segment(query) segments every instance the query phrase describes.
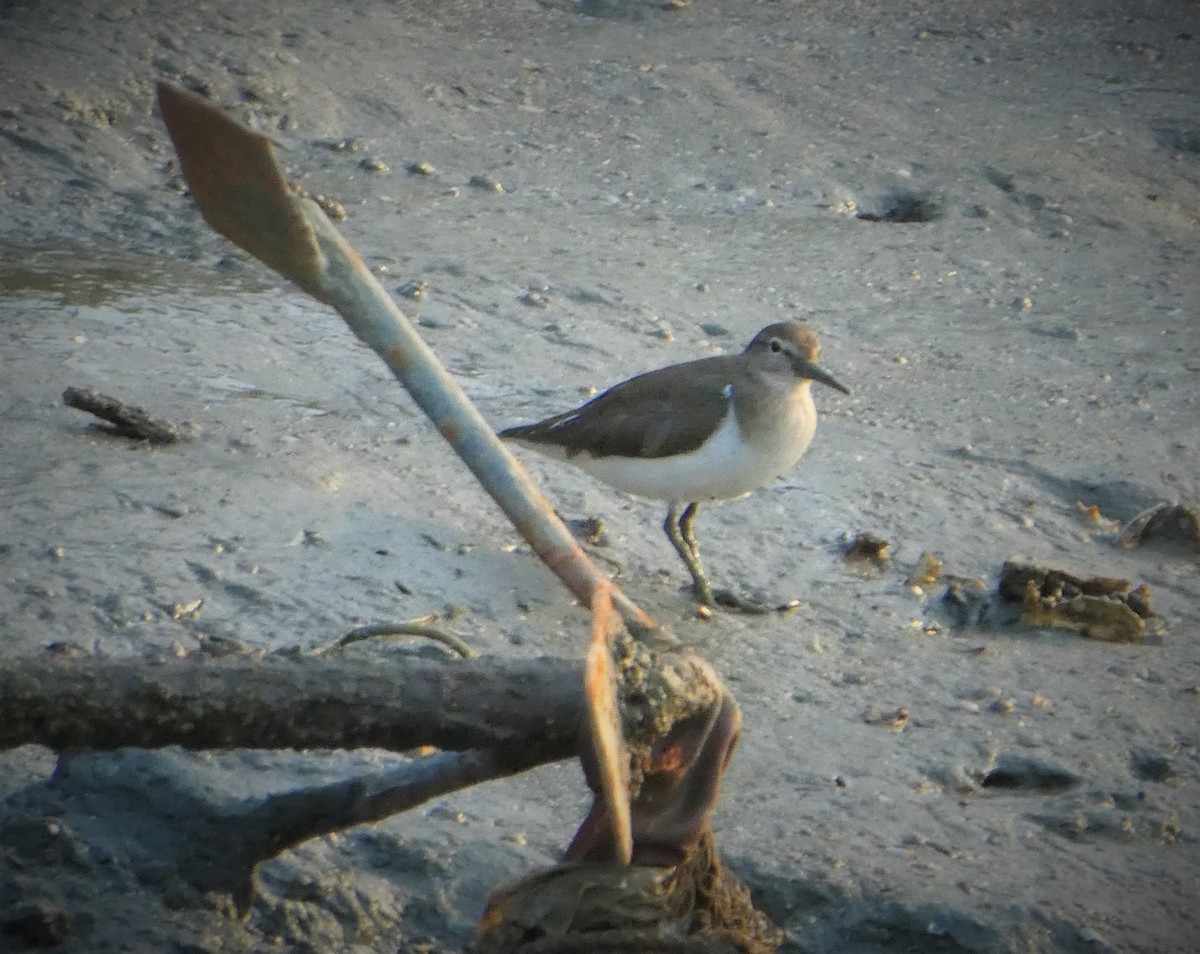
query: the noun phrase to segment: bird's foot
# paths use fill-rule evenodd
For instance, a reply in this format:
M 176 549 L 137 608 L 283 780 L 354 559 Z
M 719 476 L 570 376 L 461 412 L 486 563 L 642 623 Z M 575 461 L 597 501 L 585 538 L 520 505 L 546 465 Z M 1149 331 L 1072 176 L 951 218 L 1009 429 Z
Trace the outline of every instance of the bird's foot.
M 800 604 L 800 600 L 792 599 L 781 602 L 773 602 L 763 598 L 746 594 L 727 588 L 713 589 L 706 580 L 694 582 L 693 593 L 701 605 L 711 608 L 721 608 L 748 615 L 765 615 L 775 612 L 783 613 L 796 609 Z
M 718 606 L 749 615 L 764 615 L 770 612 L 775 608 L 766 601 L 726 588 L 722 588 L 712 592 Z

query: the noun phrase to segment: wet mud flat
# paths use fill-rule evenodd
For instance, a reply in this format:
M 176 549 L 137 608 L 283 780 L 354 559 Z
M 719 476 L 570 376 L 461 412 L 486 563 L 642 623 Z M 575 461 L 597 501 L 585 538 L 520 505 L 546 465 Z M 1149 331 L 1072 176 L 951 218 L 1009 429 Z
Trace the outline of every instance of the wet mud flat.
M 248 17 L 220 4 L 163 14 L 155 4 L 7 9 L 0 38 L 5 74 L 0 370 L 3 424 L 0 620 L 4 654 L 169 655 L 315 648 L 363 624 L 441 613 L 474 649 L 520 656 L 583 651 L 580 617 L 374 359 L 333 318 L 211 236 L 188 205 L 150 101 L 154 79 L 194 80 L 274 136 L 303 187 L 344 208 L 342 227 L 497 427 L 528 419 L 647 368 L 736 349 L 779 315 L 812 321 L 826 343 L 822 359 L 855 396 L 822 404 L 818 437 L 798 469 L 749 499 L 706 511 L 701 530 L 713 573 L 801 598 L 793 613 L 765 619 L 695 619 L 653 505 L 620 496 L 550 462 L 529 464 L 566 516 L 602 518 L 620 582 L 708 656 L 738 697 L 747 726 L 715 822 L 723 854 L 798 951 L 1187 950 L 1195 933 L 1197 774 L 1196 556 L 1184 546 L 1117 547 L 1122 527 L 1159 501 L 1196 505 L 1196 211 L 1194 10 L 1086 4 L 1062 20 L 1031 5 L 973 11 L 695 4 L 675 14 L 642 4 L 412 7 L 417 32 L 389 4 L 291 5 Z M 408 816 L 308 843 L 267 866 L 246 922 L 172 858 L 180 825 L 232 800 L 393 764 L 393 753 L 78 753 L 61 762 L 27 747 L 0 755 L 0 898 L 9 944 L 49 940 L 63 950 L 462 949 L 491 889 L 554 861 L 587 807 L 577 767 L 562 765 L 453 796 Z M 1021 625 L 997 594 L 1007 560 L 1148 586 L 1154 612 L 1136 643 L 1105 643 L 1061 627 Z M 191 440 L 159 448 L 111 437 L 61 402 L 66 387 L 92 388 L 196 429 Z M 889 542 L 886 560 L 847 564 L 844 551 L 861 532 Z M 344 76 L 348 57 L 382 80 L 369 88 Z M 408 643 L 352 652 L 442 652 Z

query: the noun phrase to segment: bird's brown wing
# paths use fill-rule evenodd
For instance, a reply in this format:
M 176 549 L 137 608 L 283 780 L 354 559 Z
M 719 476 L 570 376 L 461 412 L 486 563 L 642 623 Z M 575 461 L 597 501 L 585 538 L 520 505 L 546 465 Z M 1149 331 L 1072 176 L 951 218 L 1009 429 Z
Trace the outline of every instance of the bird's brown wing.
M 563 447 L 569 457 L 585 451 L 596 457 L 616 456 L 658 458 L 687 453 L 699 447 L 721 423 L 729 407 L 728 385 L 732 379 L 732 366 L 726 375 L 712 373 L 724 370 L 730 359 L 723 356 L 690 362 L 642 374 L 617 385 L 582 406 L 534 424 L 510 428 L 501 432 L 500 437 Z

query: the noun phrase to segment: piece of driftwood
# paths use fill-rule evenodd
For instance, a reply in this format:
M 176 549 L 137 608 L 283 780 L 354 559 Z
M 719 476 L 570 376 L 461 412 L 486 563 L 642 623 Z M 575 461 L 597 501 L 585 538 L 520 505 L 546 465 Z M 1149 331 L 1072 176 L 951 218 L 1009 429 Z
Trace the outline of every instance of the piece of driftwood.
M 245 914 L 253 897 L 257 865 L 302 841 L 408 810 L 434 796 L 575 756 L 584 710 L 581 663 L 560 659 L 372 660 L 369 667 L 354 659 L 241 655 L 214 659 L 203 656 L 155 661 L 74 657 L 8 659 L 0 669 L 0 749 L 37 743 L 59 750 L 181 747 L 196 749 L 321 749 L 377 747 L 399 751 L 430 745 L 448 749 L 378 773 L 283 792 L 228 810 L 198 804 L 183 812 L 177 799 L 169 800 L 175 834 L 171 856 L 159 859 L 200 891 L 227 892 L 239 913 Z M 70 772 L 70 757 L 56 775 Z
M 613 668 L 623 704 L 622 727 L 629 765 L 639 767 L 627 784 L 634 860 L 681 856 L 697 843 L 719 796 L 721 778 L 740 731 L 740 714 L 732 697 L 709 666 L 691 652 L 666 658 L 679 643 L 599 572 L 529 478 L 396 305 L 319 208 L 293 191 L 279 171 L 269 139 L 247 129 L 202 97 L 160 83 L 158 101 L 197 206 L 212 227 L 317 298 L 333 306 L 355 334 L 382 359 L 538 555 L 586 607 L 610 602 L 632 638 Z M 604 809 L 612 799 L 615 775 L 609 763 L 612 753 L 595 732 L 609 717 L 593 702 L 592 742 L 581 750 L 598 800 L 571 848 L 580 857 L 621 857 L 628 849 L 622 820 Z M 589 694 L 608 680 L 592 679 Z M 615 625 L 606 633 L 610 640 L 619 634 Z
M 639 868 L 668 868 L 685 887 L 666 916 L 695 926 L 701 943 L 724 942 L 726 927 L 708 919 L 700 888 L 713 877 L 711 864 L 691 872 L 689 860 L 708 853 L 717 861 L 709 824 L 725 769 L 741 732 L 738 705 L 707 663 L 664 631 L 590 561 L 539 491 L 322 211 L 286 185 L 266 137 L 251 132 L 204 99 L 163 84 L 158 101 L 197 206 L 212 227 L 340 313 L 355 334 L 380 356 L 544 563 L 594 615 L 585 693 L 582 663 L 412 660 L 390 666 L 335 658 L 232 657 L 214 661 L 173 660 L 156 664 L 88 658 L 14 661 L 0 672 L 0 746 L 37 741 L 57 748 L 135 746 L 314 748 L 373 746 L 402 750 L 425 744 L 453 750 L 392 777 L 372 776 L 280 795 L 232 814 L 235 834 L 250 818 L 264 829 L 230 869 L 218 858 L 215 884 L 233 891 L 242 911 L 251 896 L 253 867 L 263 854 L 303 839 L 410 806 L 435 793 L 578 753 L 596 798 L 567 855 L 584 864 L 630 861 Z M 767 951 L 778 941 L 754 929 L 735 942 L 734 949 Z M 587 938 L 570 938 L 565 949 L 591 950 Z M 604 915 L 620 926 L 623 908 L 619 902 Z M 229 881 L 249 868 L 240 888 Z
M 585 763 L 608 782 L 598 786 L 597 804 L 574 840 L 578 857 L 654 858 L 654 864 L 671 863 L 706 831 L 732 738 L 722 719 L 705 716 L 720 697 L 707 664 L 685 651 L 623 657 L 639 676 L 619 681 L 601 650 L 610 620 L 597 602 L 585 694 L 583 663 L 560 659 L 372 659 L 370 666 L 346 657 L 244 655 L 136 660 L 75 656 L 6 660 L 0 671 L 0 748 L 39 743 L 61 751 L 179 746 L 194 749 L 320 749 L 370 747 L 407 750 L 430 744 L 445 750 L 381 772 L 280 793 L 227 810 L 197 803 L 184 812 L 177 799 L 169 800 L 176 830 L 171 857 L 159 859 L 197 889 L 228 893 L 238 911 L 244 914 L 253 898 L 257 864 L 306 839 L 388 817 L 437 795 L 577 755 L 582 738 L 600 739 Z M 630 756 L 619 733 L 629 733 L 640 770 L 631 826 L 628 793 Z M 663 724 L 676 727 L 657 745 Z M 57 775 L 71 772 L 72 755 Z
M 253 898 L 258 865 L 305 840 L 360 824 L 376 822 L 438 796 L 533 767 L 495 749 L 434 753 L 378 771 L 332 782 L 242 799 L 216 799 L 201 780 L 203 770 L 179 750 L 122 749 L 116 752 L 74 750 L 62 754 L 53 776 L 10 795 L 0 819 L 0 843 L 6 847 L 6 858 L 17 866 L 32 837 L 35 857 L 38 851 L 37 818 L 47 812 L 68 814 L 84 800 L 89 814 L 116 818 L 130 839 L 154 844 L 155 879 L 181 882 L 203 894 L 228 895 L 236 912 L 245 916 Z M 539 761 L 540 752 L 532 747 L 526 754 L 530 764 Z M 147 786 L 153 786 L 154 797 L 147 797 Z
M 474 954 L 597 954 L 602 951 L 626 954 L 771 954 L 782 943 L 782 934 L 751 902 L 748 889 L 719 859 L 711 831 L 707 830 L 682 861 L 669 867 L 630 867 L 596 862 L 568 865 L 540 873 L 492 894 L 480 927 Z
M 188 439 L 192 436 L 193 428 L 190 424 L 177 424 L 151 415 L 141 407 L 129 405 L 117 399 L 94 390 L 69 387 L 63 393 L 64 404 L 94 415 L 109 423 L 93 425 L 97 429 L 114 436 L 158 444 L 168 444 Z
M 587 704 L 587 734 L 581 734 L 581 761 L 587 767 L 586 774 L 605 822 L 605 830 L 599 840 L 611 855 L 603 860 L 628 865 L 632 859 L 633 843 L 630 804 L 630 757 L 625 742 L 617 695 L 618 676 L 610 648 L 612 604 L 606 587 L 598 592 L 592 603 L 592 636 L 585 664 L 584 687 Z
M 541 762 L 573 757 L 583 716 L 582 662 L 557 659 L 524 660 L 500 658 L 371 660 L 370 664 L 338 657 L 238 657 L 169 659 L 158 662 L 85 656 L 70 658 L 8 658 L 0 666 L 0 748 L 33 743 L 57 749 L 180 746 L 193 749 L 261 748 L 274 749 L 378 747 L 400 752 L 427 744 L 450 750 L 486 748 L 509 751 L 523 761 L 532 751 Z

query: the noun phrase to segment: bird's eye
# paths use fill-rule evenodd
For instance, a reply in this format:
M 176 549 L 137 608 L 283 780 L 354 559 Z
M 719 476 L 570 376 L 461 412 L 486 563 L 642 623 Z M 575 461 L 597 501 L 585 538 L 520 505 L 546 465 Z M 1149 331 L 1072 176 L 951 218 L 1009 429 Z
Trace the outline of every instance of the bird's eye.
M 783 346 L 780 340 L 776 338 L 772 338 L 769 346 L 772 353 L 777 353 L 783 350 Z

